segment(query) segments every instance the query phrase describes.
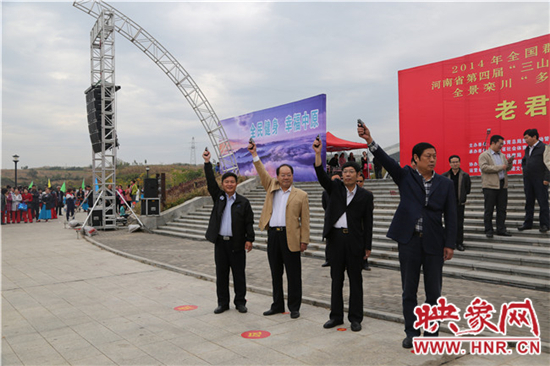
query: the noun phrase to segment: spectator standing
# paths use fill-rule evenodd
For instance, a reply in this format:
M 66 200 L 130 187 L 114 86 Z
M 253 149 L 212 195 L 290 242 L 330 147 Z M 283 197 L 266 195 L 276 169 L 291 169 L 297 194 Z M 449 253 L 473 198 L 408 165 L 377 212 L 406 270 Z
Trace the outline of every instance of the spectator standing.
M 40 196 L 38 191 L 36 187 L 34 185 L 31 189 L 32 201 L 31 205 L 32 209 L 32 213 L 33 219 L 39 220 L 38 219 L 40 211 Z
M 6 205 L 7 207 L 6 196 L 7 192 L 8 192 L 6 188 L 2 188 L 1 191 L 1 225 L 5 225 L 6 223 Z
M 493 213 L 496 205 L 496 224 L 497 228 L 496 235 L 505 236 L 512 236 L 507 230 L 505 225 L 508 195 L 508 181 L 507 172 L 512 169 L 513 156 L 507 159 L 501 151 L 505 139 L 499 135 L 493 135 L 490 139 L 490 148 L 480 154 L 478 159 L 481 172 L 481 176 L 484 199 L 484 221 L 485 233 L 487 238 L 493 238 L 494 233 L 492 221 Z
M 37 222 L 44 220 L 47 222 L 52 218 L 52 208 L 55 203 L 54 199 L 49 188 L 46 188 L 44 192 L 41 196 L 42 205 L 40 213 Z
M 64 204 L 64 198 L 65 192 L 64 192 L 60 189 L 62 188 L 58 186 L 57 189 L 57 193 L 56 212 L 56 216 L 58 215 L 62 215 L 62 211 Z
M 375 175 L 375 179 L 382 179 L 382 165 L 379 160 L 375 157 L 374 156 L 373 161 Z
M 12 222 L 15 223 L 15 222 L 20 223 L 21 219 L 21 211 L 18 206 L 22 201 L 22 195 L 21 195 L 19 190 L 17 189 L 16 188 L 12 194 Z
M 365 179 L 370 179 L 369 161 L 367 152 L 365 151 L 362 152 L 361 163 L 361 167 L 364 180 Z
M 537 129 L 527 129 L 524 133 L 524 139 L 527 144 L 522 162 L 524 190 L 526 202 L 525 205 L 525 216 L 523 225 L 517 229 L 521 231 L 531 229 L 533 225 L 535 200 L 538 202 L 540 210 L 539 215 L 539 231 L 544 234 L 549 230 L 550 222 L 549 196 L 548 189 L 550 178 L 550 171 L 545 164 L 543 158 L 546 146 L 542 141 L 539 141 L 539 134 Z
M 74 219 L 75 211 L 75 197 L 73 194 L 73 190 L 69 188 L 65 196 L 66 214 L 66 218 L 69 222 L 70 218 Z
M 25 188 L 22 195 L 23 203 L 27 204 L 27 209 L 22 212 L 23 218 L 23 220 L 26 224 L 27 222 L 32 223 L 33 221 L 33 210 L 32 206 L 33 198 L 32 194 L 27 191 L 29 190 Z
M 356 160 L 354 156 L 353 152 L 350 152 L 350 153 L 347 160 L 348 162 L 352 161 L 350 162 L 355 162 Z
M 7 185 L 6 200 L 6 214 L 7 224 L 10 224 L 12 220 L 11 218 L 12 216 L 12 205 L 13 193 L 13 189 L 11 186 Z
M 449 159 L 451 169 L 447 172 L 443 173 L 442 175 L 452 180 L 454 185 L 457 204 L 457 238 L 456 249 L 460 251 L 466 250 L 463 244 L 464 234 L 464 216 L 467 197 L 471 190 L 471 180 L 468 174 L 460 168 L 461 161 L 459 155 L 452 155 Z

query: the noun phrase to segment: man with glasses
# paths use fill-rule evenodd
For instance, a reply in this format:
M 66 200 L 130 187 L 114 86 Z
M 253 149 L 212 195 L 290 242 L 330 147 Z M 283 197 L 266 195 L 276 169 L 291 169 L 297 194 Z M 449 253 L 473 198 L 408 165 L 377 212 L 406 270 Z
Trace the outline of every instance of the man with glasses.
M 312 146 L 315 153 L 315 169 L 319 183 L 325 190 L 329 197 L 324 220 L 323 237 L 327 239 L 327 249 L 331 272 L 331 306 L 330 319 L 322 326 L 327 329 L 343 324 L 344 313 L 343 294 L 343 286 L 346 270 L 348 275 L 350 289 L 348 319 L 351 324 L 351 331 L 360 331 L 363 317 L 363 294 L 362 273 L 363 261 L 370 256 L 372 244 L 373 222 L 373 196 L 371 192 L 357 186 L 357 181 L 361 171 L 357 162 L 349 161 L 342 165 L 342 180 L 331 180 L 323 168 L 321 157 L 322 143 L 320 139 L 316 139 Z
M 457 203 L 457 243 L 456 248 L 460 251 L 466 250 L 463 244 L 464 234 L 464 216 L 467 197 L 471 190 L 471 183 L 470 176 L 460 168 L 461 163 L 459 155 L 452 155 L 449 159 L 451 169 L 447 172 L 446 172 L 441 175 L 448 178 L 453 181 Z
M 260 230 L 268 229 L 268 245 L 267 249 L 272 278 L 273 296 L 273 302 L 269 310 L 265 311 L 262 315 L 267 316 L 285 312 L 282 274 L 286 269 L 288 285 L 288 305 L 291 319 L 299 318 L 302 298 L 301 265 L 301 253 L 306 250 L 309 242 L 310 228 L 310 217 L 307 193 L 293 186 L 293 168 L 287 164 L 283 164 L 276 169 L 277 178 L 272 178 L 266 170 L 257 153 L 255 143 L 251 141 L 248 148 L 253 158 L 253 162 L 264 188 L 267 192 L 259 222 Z

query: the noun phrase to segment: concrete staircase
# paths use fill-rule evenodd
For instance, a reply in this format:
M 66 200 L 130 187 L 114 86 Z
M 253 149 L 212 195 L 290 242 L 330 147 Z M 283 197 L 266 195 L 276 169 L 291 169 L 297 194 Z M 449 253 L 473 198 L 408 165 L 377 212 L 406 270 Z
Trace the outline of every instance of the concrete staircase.
M 444 265 L 444 275 L 457 278 L 535 289 L 550 292 L 550 233 L 543 234 L 538 231 L 538 227 L 520 233 L 516 228 L 522 224 L 524 213 L 524 202 L 523 185 L 521 176 L 511 176 L 509 184 L 508 210 L 506 224 L 513 237 L 504 237 L 496 236 L 491 239 L 486 238 L 483 227 L 483 196 L 479 177 L 472 177 L 472 191 L 468 198 L 465 215 L 464 252 L 455 251 L 454 258 Z M 371 180 L 366 182 L 365 187 L 375 195 L 373 248 L 369 263 L 374 267 L 381 267 L 399 270 L 397 244 L 385 236 L 399 201 L 397 186 L 390 180 Z M 153 231 L 157 234 L 168 235 L 203 241 L 212 207 L 210 203 L 190 214 L 186 214 Z M 324 260 L 325 243 L 321 237 L 324 213 L 321 204 L 322 187 L 316 182 L 309 183 L 297 183 L 296 186 L 308 192 L 310 205 L 311 223 L 311 243 L 304 255 L 319 258 L 319 266 Z M 255 214 L 256 248 L 266 250 L 267 233 L 258 230 L 258 222 L 266 193 L 259 185 L 246 194 L 250 201 Z M 538 225 L 538 211 L 535 215 L 535 225 Z

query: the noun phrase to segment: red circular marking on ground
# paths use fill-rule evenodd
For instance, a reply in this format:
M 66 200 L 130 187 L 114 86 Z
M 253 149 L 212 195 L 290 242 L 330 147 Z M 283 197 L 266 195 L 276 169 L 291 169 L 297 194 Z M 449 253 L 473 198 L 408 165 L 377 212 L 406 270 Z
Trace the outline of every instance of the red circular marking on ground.
M 346 328 L 337 328 L 337 331 L 345 331 L 348 329 Z
M 183 305 L 181 306 L 175 307 L 174 310 L 179 311 L 189 311 L 194 310 L 198 308 L 198 306 L 194 305 Z
M 242 333 L 241 335 L 243 338 L 250 339 L 260 339 L 269 337 L 271 335 L 270 332 L 259 330 L 250 330 L 252 331 L 247 331 Z

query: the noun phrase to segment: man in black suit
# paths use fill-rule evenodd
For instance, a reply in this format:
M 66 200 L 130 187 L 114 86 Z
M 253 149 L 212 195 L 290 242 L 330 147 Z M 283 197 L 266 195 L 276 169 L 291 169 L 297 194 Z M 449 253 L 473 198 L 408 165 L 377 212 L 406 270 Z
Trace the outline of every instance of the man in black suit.
M 232 270 L 235 294 L 234 303 L 239 313 L 246 313 L 246 280 L 245 276 L 246 256 L 245 250 L 249 253 L 252 249 L 252 244 L 255 238 L 253 227 L 254 219 L 250 203 L 248 199 L 236 193 L 237 177 L 233 172 L 227 172 L 222 177 L 222 190 L 217 184 L 210 158 L 210 152 L 204 151 L 203 156 L 205 162 L 204 167 L 208 190 L 214 202 L 205 238 L 215 244 L 216 286 L 218 305 L 214 311 L 215 314 L 219 314 L 229 309 L 230 296 L 229 289 L 229 271 Z
M 372 193 L 357 186 L 357 180 L 360 173 L 360 166 L 354 162 L 346 162 L 342 167 L 342 180 L 331 180 L 323 169 L 321 157 L 322 143 L 318 138 L 313 145 L 315 153 L 315 169 L 319 182 L 328 194 L 329 198 L 324 221 L 323 235 L 327 240 L 328 256 L 331 268 L 331 308 L 330 319 L 324 324 L 324 328 L 332 328 L 343 323 L 344 309 L 342 290 L 345 277 L 344 273 L 347 269 L 350 286 L 350 294 L 348 318 L 351 324 L 351 331 L 360 331 L 363 317 L 363 297 L 362 274 L 363 262 L 371 253 L 373 226 L 373 197 Z
M 550 172 L 544 163 L 543 157 L 546 146 L 543 142 L 539 141 L 539 134 L 537 129 L 527 129 L 524 133 L 524 139 L 527 144 L 522 162 L 524 189 L 526 199 L 525 208 L 525 217 L 523 225 L 517 229 L 521 231 L 531 229 L 533 225 L 535 198 L 540 208 L 539 220 L 540 224 L 539 232 L 546 233 L 549 229 L 550 223 L 548 186 L 550 181 Z
M 324 211 L 326 211 L 329 199 L 329 195 L 325 189 L 322 194 L 322 206 Z M 322 265 L 322 267 L 326 267 L 330 266 L 330 264 L 328 260 L 328 255 L 327 251 L 328 245 L 325 245 L 325 261 Z M 336 179 L 341 180 L 340 173 L 337 172 L 333 172 L 331 177 L 331 181 Z
M 413 310 L 417 305 L 417 294 L 421 269 L 424 274 L 424 284 L 426 295 L 426 303 L 434 306 L 441 295 L 443 262 L 453 257 L 457 233 L 457 210 L 453 182 L 435 173 L 436 149 L 429 143 L 419 143 L 413 147 L 412 155 L 416 164 L 415 170 L 409 166 L 402 167 L 382 150 L 371 137 L 369 129 L 362 123 L 358 128 L 358 135 L 368 143 L 369 149 L 391 176 L 399 188 L 400 202 L 386 236 L 398 242 L 399 258 L 403 292 L 402 299 L 406 338 L 401 342 L 404 348 L 413 348 L 413 337 L 420 336 L 420 330 L 413 327 L 416 318 Z M 423 336 L 437 336 L 438 332 L 430 333 L 425 331 Z M 441 223 L 444 215 L 445 227 Z

